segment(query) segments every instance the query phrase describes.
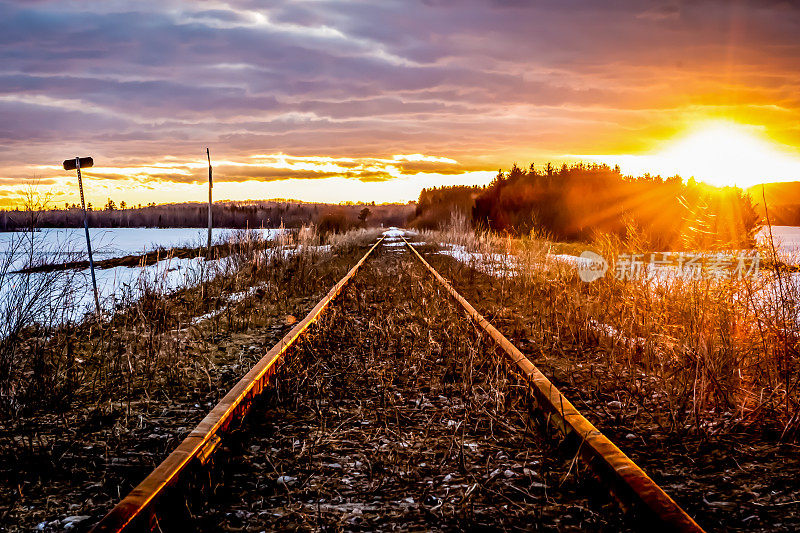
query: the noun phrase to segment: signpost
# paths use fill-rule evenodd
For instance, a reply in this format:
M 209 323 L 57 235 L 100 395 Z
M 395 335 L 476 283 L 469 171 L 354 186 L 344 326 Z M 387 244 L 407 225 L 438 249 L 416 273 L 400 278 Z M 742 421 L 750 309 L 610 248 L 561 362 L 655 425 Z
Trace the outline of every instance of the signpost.
M 88 255 L 97 313 L 99 317 L 101 312 L 93 261 L 91 245 L 88 224 L 88 215 L 85 204 L 81 173 L 81 168 L 88 168 L 93 166 L 93 159 L 89 157 L 80 158 L 79 156 L 74 158 L 63 161 L 63 168 L 66 170 L 76 170 L 77 174 L 81 203 L 84 215 L 84 225 Z
M 208 230 L 207 253 L 210 257 L 211 252 L 212 238 L 212 190 L 213 186 L 212 175 L 212 168 L 210 160 L 210 155 L 209 148 L 207 148 L 208 168 L 209 191 L 208 206 Z

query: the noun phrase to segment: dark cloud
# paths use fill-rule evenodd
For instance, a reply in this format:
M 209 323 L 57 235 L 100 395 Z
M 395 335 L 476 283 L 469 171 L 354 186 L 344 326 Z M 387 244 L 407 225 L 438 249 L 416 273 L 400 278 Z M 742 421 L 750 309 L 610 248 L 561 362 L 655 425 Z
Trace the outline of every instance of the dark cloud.
M 408 175 L 412 175 L 422 173 L 433 173 L 445 175 L 456 175 L 471 171 L 485 170 L 484 166 L 467 166 L 454 164 L 443 162 L 428 162 L 430 161 L 411 162 L 403 161 L 396 164 L 397 169 L 403 174 Z
M 307 169 L 277 168 L 266 166 L 255 166 L 251 167 L 235 166 L 220 166 L 216 167 L 217 182 L 243 182 L 252 181 L 269 182 L 296 179 L 315 179 L 338 178 L 352 179 L 367 182 L 386 181 L 394 178 L 387 170 L 375 170 L 363 168 L 364 163 L 351 165 L 340 165 L 349 166 L 354 170 L 334 171 Z M 207 182 L 207 175 L 205 170 L 188 169 L 177 165 L 172 171 L 158 172 L 143 168 L 138 172 L 109 172 L 89 170 L 82 172 L 87 179 L 117 181 L 127 181 L 131 180 L 144 184 L 156 182 L 166 182 L 190 184 Z M 461 173 L 464 171 L 444 171 L 442 173 Z M 422 170 L 413 170 L 407 173 L 416 173 Z

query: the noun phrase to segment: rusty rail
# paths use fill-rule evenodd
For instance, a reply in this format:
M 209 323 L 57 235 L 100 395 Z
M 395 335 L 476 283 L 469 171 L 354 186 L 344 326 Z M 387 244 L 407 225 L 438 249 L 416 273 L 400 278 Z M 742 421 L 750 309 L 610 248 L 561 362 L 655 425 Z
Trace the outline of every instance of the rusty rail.
M 148 530 L 159 529 L 156 504 L 167 488 L 175 484 L 195 461 L 202 465 L 207 463 L 224 435 L 228 433 L 234 423 L 242 419 L 249 409 L 253 399 L 261 394 L 283 355 L 308 327 L 318 319 L 334 298 L 336 298 L 377 246 L 384 240 L 382 236 L 352 268 L 281 341 L 274 346 L 256 364 L 225 396 L 169 456 L 120 502 L 93 528 L 92 532 L 120 532 L 134 528 Z
M 495 328 L 432 267 L 410 243 L 403 237 L 405 244 L 455 300 L 466 310 L 472 320 L 491 337 L 502 351 L 517 365 L 528 382 L 535 400 L 545 419 L 567 438 L 573 439 L 577 444 L 579 452 L 599 478 L 609 485 L 610 490 L 625 511 L 632 510 L 640 514 L 640 518 L 650 527 L 659 531 L 704 532 L 702 528 L 638 466 L 581 414 L 520 350 Z

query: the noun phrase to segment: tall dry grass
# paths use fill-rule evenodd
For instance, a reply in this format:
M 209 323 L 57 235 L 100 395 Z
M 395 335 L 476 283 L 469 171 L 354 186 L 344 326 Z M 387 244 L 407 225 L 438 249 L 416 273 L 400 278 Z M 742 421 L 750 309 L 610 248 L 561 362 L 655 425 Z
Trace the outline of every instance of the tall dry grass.
M 76 305 L 86 281 L 79 272 L 62 270 L 31 272 L 41 265 L 73 262 L 78 254 L 76 243 L 67 240 L 48 242 L 38 230 L 39 215 L 49 206 L 50 196 L 40 194 L 33 183 L 25 191 L 25 206 L 20 219 L 21 231 L 2 234 L 3 243 L 0 252 L 0 417 L 12 418 L 18 415 L 30 398 L 59 396 L 71 386 L 71 375 L 64 379 L 59 370 L 69 366 L 69 354 L 48 352 L 46 345 L 54 330 L 65 325 L 69 326 L 74 317 Z
M 633 252 L 649 252 L 633 231 L 625 240 L 603 234 L 585 246 L 609 260 L 609 273 L 590 284 L 580 280 L 574 264 L 554 256 L 565 247 L 539 234 L 513 239 L 477 232 L 456 223 L 443 231 L 423 233 L 419 239 L 462 249 L 452 255 L 475 268 L 493 275 L 494 298 L 499 308 L 511 309 L 519 317 L 517 321 L 541 354 L 555 354 L 575 365 L 599 361 L 605 374 L 599 387 L 617 396 L 628 412 L 647 413 L 662 427 L 672 432 L 692 432 L 708 435 L 756 428 L 782 438 L 796 437 L 800 423 L 800 399 L 797 349 L 800 330 L 797 313 L 800 291 L 797 275 L 784 267 L 788 258 L 776 256 L 776 247 L 769 244 L 758 251 L 766 264 L 779 266 L 750 275 L 714 275 L 711 257 L 695 276 L 678 275 L 670 269 L 625 277 L 615 275 L 620 257 Z M 464 271 L 453 276 L 467 281 Z
M 214 359 L 196 360 L 186 354 L 187 341 L 194 337 L 200 320 L 211 337 L 242 331 L 261 318 L 249 301 L 256 297 L 267 300 L 279 312 L 288 312 L 292 295 L 306 295 L 329 282 L 329 276 L 319 274 L 318 264 L 329 251 L 313 227 L 265 238 L 260 232 L 240 230 L 213 248 L 215 256 L 208 258 L 200 245 L 190 267 L 184 269 L 177 287 L 174 279 L 177 260 L 166 250 L 155 266 L 141 267 L 137 279 L 103 300 L 103 317 L 81 317 L 78 306 L 89 287 L 78 270 L 57 270 L 20 274 L 12 271 L 33 263 L 19 259 L 27 253 L 39 261 L 60 261 L 61 254 L 82 255 L 82 250 L 55 250 L 40 258 L 27 236 L 14 234 L 11 253 L 0 259 L 0 279 L 5 291 L 0 303 L 0 413 L 3 423 L 12 425 L 17 418 L 81 404 L 85 409 L 111 409 L 110 404 L 152 397 L 168 398 L 173 392 L 214 371 Z M 336 237 L 334 247 L 353 249 L 373 236 L 371 232 L 361 231 Z
M 351 253 L 355 250 L 374 242 L 379 238 L 383 230 L 379 228 L 356 228 L 344 233 L 327 235 L 327 245 L 329 245 L 334 253 L 341 254 Z

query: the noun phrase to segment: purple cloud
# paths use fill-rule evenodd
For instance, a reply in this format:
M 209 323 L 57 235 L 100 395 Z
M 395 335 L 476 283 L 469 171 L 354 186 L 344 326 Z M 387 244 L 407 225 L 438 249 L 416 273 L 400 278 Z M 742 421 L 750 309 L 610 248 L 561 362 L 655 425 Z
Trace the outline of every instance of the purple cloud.
M 155 3 L 116 1 L 0 1 L 0 153 L 5 158 L 0 177 L 25 164 L 50 164 L 69 150 L 97 154 L 112 165 L 136 158 L 141 163 L 161 157 L 194 158 L 201 146 L 212 145 L 217 153 L 233 156 L 270 152 L 310 155 L 385 156 L 398 153 L 428 153 L 457 158 L 464 168 L 493 170 L 529 153 L 568 153 L 620 130 L 637 131 L 653 121 L 654 113 L 694 106 L 723 107 L 733 102 L 761 106 L 764 120 L 800 144 L 800 133 L 789 118 L 798 112 L 800 10 L 791 3 L 701 1 L 693 2 L 576 1 L 430 0 L 419 2 L 279 2 L 231 1 L 223 9 L 217 2 L 165 0 Z M 236 175 L 230 179 L 274 179 L 270 172 Z

